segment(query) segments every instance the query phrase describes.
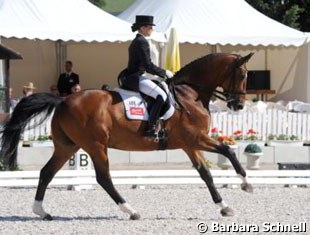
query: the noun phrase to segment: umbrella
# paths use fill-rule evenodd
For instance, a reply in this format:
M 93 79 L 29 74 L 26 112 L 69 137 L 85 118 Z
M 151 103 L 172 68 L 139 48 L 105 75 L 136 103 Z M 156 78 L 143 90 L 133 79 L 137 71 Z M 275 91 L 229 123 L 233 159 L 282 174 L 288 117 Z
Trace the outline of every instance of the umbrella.
M 170 70 L 175 73 L 176 72 L 179 70 L 180 70 L 181 65 L 180 60 L 180 55 L 178 38 L 177 33 L 175 28 L 171 28 L 171 29 L 168 42 L 167 44 L 166 55 L 166 69 Z

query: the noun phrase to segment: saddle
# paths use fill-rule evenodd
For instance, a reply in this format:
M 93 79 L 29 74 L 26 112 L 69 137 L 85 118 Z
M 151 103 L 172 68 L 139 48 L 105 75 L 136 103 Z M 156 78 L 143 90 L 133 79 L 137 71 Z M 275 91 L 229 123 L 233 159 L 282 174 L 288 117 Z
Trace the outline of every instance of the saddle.
M 130 77 L 126 77 L 126 70 L 123 70 L 118 77 L 119 88 L 114 89 L 114 91 L 118 92 L 122 98 L 124 105 L 126 115 L 127 119 L 132 120 L 141 120 L 148 121 L 151 110 L 153 105 L 155 105 L 155 101 L 153 98 L 146 95 L 140 92 L 139 89 L 138 78 L 133 76 L 140 76 L 138 75 L 131 75 Z M 166 143 L 167 135 L 166 131 L 164 127 L 164 120 L 166 120 L 172 116 L 175 110 L 174 106 L 170 102 L 171 98 L 170 93 L 166 84 L 166 88 L 159 81 L 152 81 L 162 88 L 167 94 L 168 98 L 160 110 L 158 110 L 160 118 L 156 124 L 157 131 L 154 140 L 155 142 L 159 142 L 160 149 L 165 149 Z

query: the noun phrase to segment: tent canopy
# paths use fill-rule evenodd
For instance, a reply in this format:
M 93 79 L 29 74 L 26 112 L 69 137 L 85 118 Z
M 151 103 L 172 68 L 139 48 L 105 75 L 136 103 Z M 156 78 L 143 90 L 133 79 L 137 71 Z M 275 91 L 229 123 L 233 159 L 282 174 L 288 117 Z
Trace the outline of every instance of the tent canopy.
M 9 48 L 1 44 L 0 45 L 0 58 L 1 60 L 6 59 L 22 59 L 22 56 L 17 52 L 12 49 Z
M 176 28 L 181 43 L 187 42 L 192 43 L 209 44 L 254 45 L 252 46 L 262 45 L 266 46 L 270 45 L 277 46 L 298 46 L 302 45 L 306 42 L 307 37 L 304 33 L 286 26 L 264 15 L 256 10 L 243 0 L 150 0 L 136 0 L 136 2 L 119 15 L 120 18 L 134 23 L 135 15 L 153 15 L 155 18 L 156 30 L 169 34 L 171 27 Z
M 48 39 L 54 41 L 59 40 L 68 41 L 70 40 L 91 42 L 95 41 L 100 42 L 107 41 L 111 42 L 120 41 L 122 42 L 131 40 L 135 37 L 131 31 L 130 24 L 98 8 L 86 0 L 0 0 L 0 36 L 8 38 L 14 37 L 16 38 L 39 39 L 44 40 Z

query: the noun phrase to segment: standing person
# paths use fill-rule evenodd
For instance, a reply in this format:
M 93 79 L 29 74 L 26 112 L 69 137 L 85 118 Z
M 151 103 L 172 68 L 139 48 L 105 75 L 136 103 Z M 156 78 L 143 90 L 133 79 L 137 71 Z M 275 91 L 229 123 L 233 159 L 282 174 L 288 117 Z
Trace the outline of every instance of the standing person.
M 58 79 L 57 87 L 59 92 L 59 95 L 63 97 L 68 95 L 72 93 L 72 91 L 71 90 L 74 85 L 79 84 L 79 75 L 75 73 L 72 71 L 73 63 L 70 61 L 66 61 L 65 64 L 65 73 L 60 74 L 59 78 Z
M 148 137 L 156 137 L 157 133 L 156 126 L 157 121 L 159 118 L 160 111 L 163 105 L 167 99 L 167 95 L 158 85 L 148 78 L 144 76 L 145 72 L 164 78 L 173 78 L 173 73 L 168 70 L 166 71 L 152 63 L 150 55 L 150 47 L 146 37 L 150 37 L 153 31 L 153 26 L 156 26 L 153 22 L 153 16 L 143 15 L 136 15 L 136 21 L 131 27 L 133 32 L 138 31 L 137 35 L 129 47 L 129 59 L 127 68 L 124 75 L 125 77 L 124 81 L 124 85 L 134 90 L 137 90 L 155 99 L 155 103 L 154 103 L 150 112 L 147 128 L 146 129 L 144 135 Z

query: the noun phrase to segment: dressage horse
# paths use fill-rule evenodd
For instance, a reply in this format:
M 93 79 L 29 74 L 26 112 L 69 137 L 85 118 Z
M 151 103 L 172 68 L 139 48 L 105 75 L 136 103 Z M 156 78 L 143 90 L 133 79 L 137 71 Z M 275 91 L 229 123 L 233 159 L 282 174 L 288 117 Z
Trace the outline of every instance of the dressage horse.
M 152 151 L 158 149 L 158 143 L 151 138 L 142 136 L 146 123 L 145 121 L 133 121 L 125 118 L 123 103 L 119 94 L 113 91 L 93 90 L 85 90 L 67 97 L 63 99 L 47 93 L 37 93 L 22 99 L 17 105 L 2 131 L 2 146 L 0 154 L 11 168 L 16 164 L 18 142 L 27 123 L 35 116 L 41 114 L 46 118 L 54 112 L 51 125 L 52 129 L 52 137 L 55 149 L 51 158 L 40 172 L 40 177 L 33 207 L 33 212 L 45 220 L 52 220 L 52 216 L 43 209 L 43 200 L 46 188 L 57 172 L 80 147 L 90 155 L 95 169 L 97 182 L 102 186 L 124 213 L 129 213 L 131 219 L 139 219 L 140 215 L 119 193 L 114 186 L 110 174 L 107 148 L 135 151 Z M 174 87 L 176 97 L 183 109 L 176 110 L 170 119 L 166 120 L 164 124 L 168 137 L 166 149 L 183 149 L 187 154 L 193 165 L 197 170 L 209 189 L 213 200 L 220 208 L 222 216 L 231 216 L 235 213 L 222 199 L 214 184 L 212 176 L 205 163 L 202 151 L 207 151 L 222 154 L 230 160 L 236 172 L 242 180 L 241 188 L 248 192 L 252 192 L 252 187 L 247 181 L 246 172 L 238 161 L 234 152 L 230 147 L 210 138 L 209 133 L 211 119 L 208 105 L 212 96 L 216 93 L 227 101 L 227 106 L 234 110 L 243 109 L 246 91 L 246 80 L 247 76 L 246 63 L 251 57 L 253 52 L 244 57 L 235 54 L 219 53 L 213 53 L 200 58 L 190 63 L 177 72 L 170 82 Z M 218 91 L 219 86 L 222 90 Z

